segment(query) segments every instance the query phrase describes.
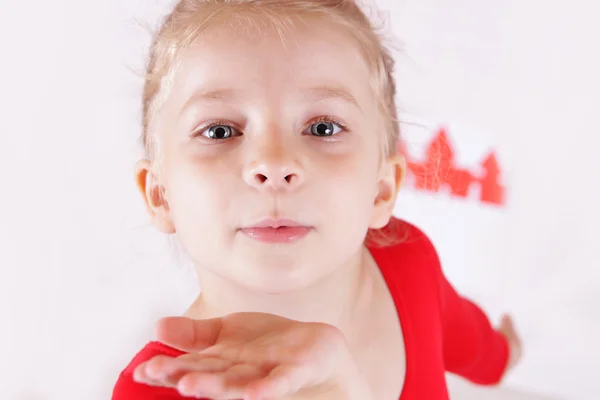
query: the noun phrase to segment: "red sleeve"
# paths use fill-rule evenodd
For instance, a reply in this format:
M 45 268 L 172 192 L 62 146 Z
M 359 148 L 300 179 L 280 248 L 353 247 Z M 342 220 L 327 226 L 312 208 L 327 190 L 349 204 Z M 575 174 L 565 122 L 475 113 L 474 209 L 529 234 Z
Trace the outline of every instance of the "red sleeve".
M 440 284 L 444 346 L 444 358 L 446 369 L 478 384 L 495 384 L 500 382 L 507 366 L 509 349 L 507 342 L 503 335 L 493 328 L 484 312 L 475 304 L 469 300 L 458 295 L 442 274 L 440 274 Z
M 422 232 L 418 232 L 424 239 L 434 262 L 438 280 L 443 337 L 444 361 L 446 370 L 461 376 L 476 384 L 490 385 L 500 383 L 507 366 L 509 353 L 508 343 L 502 334 L 493 328 L 484 312 L 473 302 L 459 295 L 445 277 L 441 268 L 438 255 L 432 243 Z

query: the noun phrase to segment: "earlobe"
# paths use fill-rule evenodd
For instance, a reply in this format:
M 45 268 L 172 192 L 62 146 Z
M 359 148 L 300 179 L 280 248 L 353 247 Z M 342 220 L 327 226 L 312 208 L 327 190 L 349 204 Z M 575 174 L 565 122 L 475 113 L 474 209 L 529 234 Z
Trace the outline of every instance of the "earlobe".
M 135 177 L 138 190 L 142 196 L 148 213 L 153 223 L 161 232 L 171 234 L 176 232 L 175 228 L 172 221 L 169 207 L 163 187 L 152 168 L 152 163 L 148 160 L 139 160 L 135 167 Z

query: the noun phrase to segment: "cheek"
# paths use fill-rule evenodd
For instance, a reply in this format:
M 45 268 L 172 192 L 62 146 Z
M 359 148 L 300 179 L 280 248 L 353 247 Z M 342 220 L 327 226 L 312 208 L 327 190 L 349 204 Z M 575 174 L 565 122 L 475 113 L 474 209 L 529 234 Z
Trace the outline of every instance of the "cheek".
M 222 245 L 227 239 L 227 228 L 230 224 L 226 217 L 231 214 L 233 190 L 232 173 L 203 162 L 181 162 L 172 164 L 167 176 L 167 182 L 168 200 L 171 214 L 177 232 L 187 249 L 195 249 L 200 252 L 199 243 L 203 243 L 202 250 L 209 250 Z
M 171 159 L 167 171 L 168 190 L 176 205 L 172 208 L 177 208 L 176 212 L 183 212 L 196 213 L 208 216 L 221 213 L 230 204 L 230 200 L 235 184 L 235 173 L 232 169 L 232 164 L 224 157 L 210 157 L 181 151 L 177 156 Z
M 321 218 L 321 241 L 316 245 L 320 259 L 325 265 L 339 265 L 352 256 L 363 244 L 370 226 L 376 187 L 376 168 L 365 158 L 358 158 L 354 156 L 336 157 L 328 162 L 322 174 L 314 178 L 318 182 L 315 192 L 319 197 L 319 201 L 314 203 L 320 205 L 319 213 Z
M 355 223 L 368 225 L 376 194 L 377 184 L 377 157 L 372 157 L 366 152 L 358 152 L 348 155 L 329 159 L 323 173 L 319 179 L 320 183 L 322 196 L 329 200 L 326 206 L 332 217 L 334 216 L 339 220 L 339 224 Z

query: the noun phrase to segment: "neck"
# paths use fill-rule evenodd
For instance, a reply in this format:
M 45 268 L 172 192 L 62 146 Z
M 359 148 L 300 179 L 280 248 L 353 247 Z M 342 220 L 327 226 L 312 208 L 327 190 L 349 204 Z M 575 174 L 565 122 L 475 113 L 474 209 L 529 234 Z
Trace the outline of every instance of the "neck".
M 188 317 L 197 319 L 214 318 L 237 312 L 260 312 L 273 314 L 298 321 L 326 323 L 337 327 L 345 333 L 348 339 L 355 336 L 356 322 L 368 311 L 373 293 L 373 262 L 367 249 L 363 247 L 348 262 L 336 269 L 333 273 L 306 287 L 293 291 L 275 294 L 262 293 L 249 290 L 205 270 L 198 270 L 203 291 L 185 314 Z

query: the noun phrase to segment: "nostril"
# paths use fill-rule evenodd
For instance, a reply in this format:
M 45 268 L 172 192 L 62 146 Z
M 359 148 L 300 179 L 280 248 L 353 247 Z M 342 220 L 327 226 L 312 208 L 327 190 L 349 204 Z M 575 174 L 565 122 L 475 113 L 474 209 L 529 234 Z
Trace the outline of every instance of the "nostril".
M 266 185 L 272 186 L 274 187 L 287 186 L 296 182 L 298 177 L 295 173 L 285 175 L 281 175 L 275 179 L 269 175 L 261 173 L 253 173 L 255 183 L 261 186 Z
M 268 180 L 267 176 L 266 176 L 263 174 L 256 174 L 256 179 L 259 183 L 263 184 L 264 183 Z

